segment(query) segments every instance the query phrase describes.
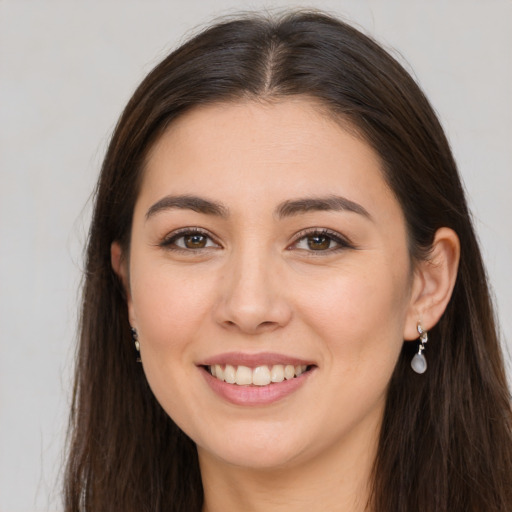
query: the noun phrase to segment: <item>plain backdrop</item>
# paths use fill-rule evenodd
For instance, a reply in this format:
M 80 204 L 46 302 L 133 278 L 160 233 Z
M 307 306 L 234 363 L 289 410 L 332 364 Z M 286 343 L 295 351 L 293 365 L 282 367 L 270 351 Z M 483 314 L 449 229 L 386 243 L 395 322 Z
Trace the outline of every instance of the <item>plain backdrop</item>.
M 326 9 L 353 22 L 390 49 L 412 72 L 431 100 L 446 129 L 463 176 L 496 298 L 502 330 L 510 351 L 512 320 L 512 208 L 510 200 L 512 188 L 512 0 L 408 0 L 266 1 L 197 0 L 171 1 L 50 1 L 0 0 L 0 512 L 62 511 L 59 486 L 70 392 L 82 255 L 90 214 L 90 197 L 108 140 L 117 118 L 136 85 L 151 68 L 192 31 L 217 16 L 243 10 L 307 6 Z

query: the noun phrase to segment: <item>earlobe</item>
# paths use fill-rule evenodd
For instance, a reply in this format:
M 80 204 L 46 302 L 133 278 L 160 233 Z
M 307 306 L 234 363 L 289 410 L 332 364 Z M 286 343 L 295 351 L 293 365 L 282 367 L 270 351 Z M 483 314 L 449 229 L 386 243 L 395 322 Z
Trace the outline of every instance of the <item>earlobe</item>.
M 456 280 L 460 254 L 460 244 L 458 236 L 452 229 L 444 227 L 437 231 L 432 245 L 432 249 L 427 259 L 417 263 L 414 275 L 410 305 L 404 332 L 404 339 L 411 340 L 418 338 L 417 326 L 420 322 L 424 329 L 429 330 L 436 325 L 444 312 L 450 300 Z

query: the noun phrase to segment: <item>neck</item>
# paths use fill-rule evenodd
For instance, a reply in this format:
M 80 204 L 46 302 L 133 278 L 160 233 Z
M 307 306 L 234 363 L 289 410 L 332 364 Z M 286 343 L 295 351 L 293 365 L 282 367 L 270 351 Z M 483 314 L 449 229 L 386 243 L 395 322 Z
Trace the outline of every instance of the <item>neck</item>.
M 372 471 L 377 449 L 378 428 L 374 426 L 368 431 L 359 431 L 352 435 L 352 439 L 340 440 L 339 444 L 309 458 L 299 457 L 277 468 L 246 468 L 232 465 L 198 449 L 205 497 L 203 512 L 227 512 L 243 510 L 247 512 L 307 512 L 341 511 L 346 512 L 366 512 L 371 483 Z

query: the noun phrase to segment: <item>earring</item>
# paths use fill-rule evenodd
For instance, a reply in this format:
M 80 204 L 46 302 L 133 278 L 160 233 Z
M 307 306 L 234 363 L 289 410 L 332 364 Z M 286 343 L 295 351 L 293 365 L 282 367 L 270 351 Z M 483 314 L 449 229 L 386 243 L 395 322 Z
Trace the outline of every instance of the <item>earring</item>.
M 419 339 L 420 343 L 418 349 L 418 353 L 414 355 L 414 356 L 411 362 L 411 366 L 414 371 L 419 374 L 423 374 L 427 368 L 427 362 L 425 357 L 422 353 L 428 340 L 428 335 L 427 331 L 423 329 L 420 323 L 418 323 L 417 328 L 419 335 Z
M 132 339 L 134 343 L 135 348 L 137 352 L 137 355 L 136 362 L 142 363 L 140 356 L 140 344 L 138 340 L 138 334 L 135 328 L 132 327 L 131 329 L 132 335 Z

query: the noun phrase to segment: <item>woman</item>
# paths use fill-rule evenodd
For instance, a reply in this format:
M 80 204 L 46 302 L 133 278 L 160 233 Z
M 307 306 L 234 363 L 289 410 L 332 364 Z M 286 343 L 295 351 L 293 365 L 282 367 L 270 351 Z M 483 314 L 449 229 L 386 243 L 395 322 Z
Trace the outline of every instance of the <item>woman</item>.
M 510 401 L 486 278 L 460 181 L 446 138 L 427 100 L 405 70 L 374 42 L 346 24 L 319 13 L 295 13 L 276 20 L 253 17 L 224 22 L 206 30 L 170 55 L 148 75 L 128 104 L 115 131 L 100 176 L 89 242 L 66 490 L 66 510 L 151 511 L 281 510 L 408 511 L 510 511 L 512 507 L 512 457 Z

